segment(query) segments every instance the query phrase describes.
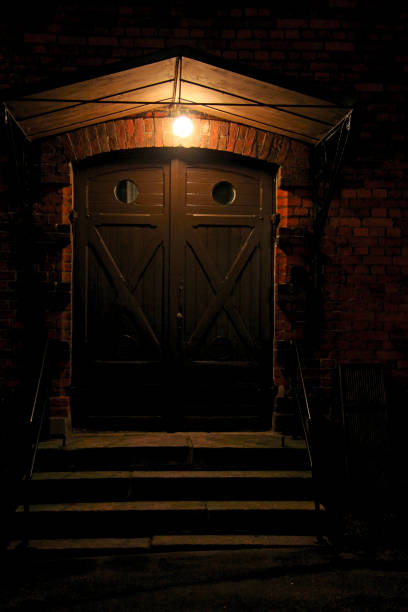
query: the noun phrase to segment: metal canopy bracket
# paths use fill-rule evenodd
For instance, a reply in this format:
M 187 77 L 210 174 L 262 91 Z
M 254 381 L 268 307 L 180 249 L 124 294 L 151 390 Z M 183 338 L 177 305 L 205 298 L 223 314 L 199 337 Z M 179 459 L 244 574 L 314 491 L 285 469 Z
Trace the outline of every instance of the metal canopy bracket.
M 316 346 L 319 341 L 322 323 L 324 319 L 322 287 L 324 278 L 324 267 L 325 259 L 321 251 L 321 243 L 331 204 L 335 191 L 344 156 L 345 151 L 351 128 L 351 110 L 337 128 L 311 151 L 311 157 L 310 161 L 313 210 L 313 232 L 311 242 L 311 269 L 312 281 L 309 293 L 308 324 L 305 334 L 310 342 L 310 346 Z
M 315 238 L 319 243 L 323 233 L 329 210 L 336 186 L 336 182 L 342 165 L 343 158 L 351 127 L 351 110 L 335 130 L 327 137 L 320 142 L 311 152 L 311 176 L 313 207 L 313 221 Z
M 10 193 L 15 203 L 21 217 L 31 217 L 32 211 L 32 204 L 38 192 L 39 180 L 39 163 L 38 146 L 28 141 L 15 122 L 13 118 L 5 108 L 4 120 L 9 160 L 9 169 Z

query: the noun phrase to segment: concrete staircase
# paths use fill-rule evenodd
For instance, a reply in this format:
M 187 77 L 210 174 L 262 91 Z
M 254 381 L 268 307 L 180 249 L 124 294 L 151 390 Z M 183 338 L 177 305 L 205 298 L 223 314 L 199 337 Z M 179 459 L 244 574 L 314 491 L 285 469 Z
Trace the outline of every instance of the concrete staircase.
M 315 512 L 311 474 L 308 470 L 305 441 L 281 437 L 268 432 L 204 433 L 131 432 L 94 434 L 77 432 L 63 446 L 62 441 L 52 440 L 41 443 L 30 493 L 31 504 L 27 524 L 21 505 L 14 516 L 11 547 L 17 547 L 27 526 L 30 547 L 42 549 L 119 549 L 155 549 L 163 547 L 287 546 L 315 544 L 317 534 L 324 529 L 324 511 Z

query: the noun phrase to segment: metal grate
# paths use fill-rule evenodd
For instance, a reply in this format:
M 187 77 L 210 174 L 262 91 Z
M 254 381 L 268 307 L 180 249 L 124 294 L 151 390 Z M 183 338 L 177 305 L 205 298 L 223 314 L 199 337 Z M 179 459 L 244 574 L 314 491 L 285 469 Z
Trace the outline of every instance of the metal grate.
M 387 402 L 383 366 L 379 364 L 341 364 L 339 368 L 341 408 L 343 421 L 349 446 L 370 449 L 380 448 L 386 442 L 388 433 Z

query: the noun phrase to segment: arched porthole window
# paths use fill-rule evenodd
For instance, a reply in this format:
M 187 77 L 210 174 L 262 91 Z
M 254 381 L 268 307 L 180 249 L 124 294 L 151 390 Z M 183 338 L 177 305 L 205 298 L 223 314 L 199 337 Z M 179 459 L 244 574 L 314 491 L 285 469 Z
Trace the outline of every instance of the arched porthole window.
M 221 205 L 229 205 L 233 203 L 236 197 L 236 188 L 228 181 L 220 181 L 215 184 L 212 190 L 212 197 L 214 201 Z
M 136 184 L 131 179 L 125 179 L 118 182 L 115 187 L 114 192 L 116 199 L 125 204 L 130 204 L 135 202 L 139 194 L 139 190 Z

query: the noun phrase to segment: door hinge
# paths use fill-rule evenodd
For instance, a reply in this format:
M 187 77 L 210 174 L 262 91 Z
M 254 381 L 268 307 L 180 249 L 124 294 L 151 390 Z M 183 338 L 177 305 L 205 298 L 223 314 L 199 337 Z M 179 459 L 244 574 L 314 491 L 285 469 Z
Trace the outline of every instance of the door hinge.
M 72 209 L 68 215 L 68 218 L 72 226 L 78 219 L 78 213 L 76 210 Z
M 279 213 L 275 213 L 273 214 L 272 214 L 270 219 L 272 224 L 274 233 L 276 234 L 281 218 L 280 214 Z

